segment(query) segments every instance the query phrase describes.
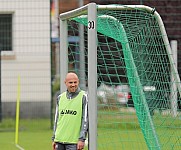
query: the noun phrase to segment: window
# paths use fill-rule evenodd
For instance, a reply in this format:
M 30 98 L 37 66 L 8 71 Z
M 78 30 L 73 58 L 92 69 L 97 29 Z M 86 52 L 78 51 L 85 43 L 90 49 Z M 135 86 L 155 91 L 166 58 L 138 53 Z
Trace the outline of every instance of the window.
M 0 50 L 3 51 L 12 51 L 12 14 L 0 14 Z

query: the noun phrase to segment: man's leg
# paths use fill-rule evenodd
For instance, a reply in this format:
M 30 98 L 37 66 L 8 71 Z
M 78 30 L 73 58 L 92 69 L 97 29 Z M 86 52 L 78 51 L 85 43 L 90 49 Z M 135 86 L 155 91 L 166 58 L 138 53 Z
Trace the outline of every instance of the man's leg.
M 66 150 L 65 145 L 60 143 L 56 143 L 55 150 Z
M 77 144 L 67 144 L 65 145 L 66 149 L 67 150 L 77 150 Z

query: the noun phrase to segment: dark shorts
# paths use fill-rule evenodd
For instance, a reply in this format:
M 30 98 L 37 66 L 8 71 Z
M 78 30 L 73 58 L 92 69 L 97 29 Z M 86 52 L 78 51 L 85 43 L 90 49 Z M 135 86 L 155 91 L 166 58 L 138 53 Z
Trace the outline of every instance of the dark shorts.
M 66 144 L 60 143 L 56 143 L 56 145 L 55 150 L 77 150 L 77 144 Z

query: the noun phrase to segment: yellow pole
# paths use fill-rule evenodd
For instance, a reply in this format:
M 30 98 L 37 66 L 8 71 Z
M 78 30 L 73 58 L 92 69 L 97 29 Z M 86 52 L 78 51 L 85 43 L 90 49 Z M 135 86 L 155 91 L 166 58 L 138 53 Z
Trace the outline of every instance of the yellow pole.
M 20 76 L 18 76 L 18 80 L 17 91 L 17 95 L 16 110 L 16 120 L 15 135 L 15 144 L 18 144 L 19 130 L 19 118 L 20 104 Z

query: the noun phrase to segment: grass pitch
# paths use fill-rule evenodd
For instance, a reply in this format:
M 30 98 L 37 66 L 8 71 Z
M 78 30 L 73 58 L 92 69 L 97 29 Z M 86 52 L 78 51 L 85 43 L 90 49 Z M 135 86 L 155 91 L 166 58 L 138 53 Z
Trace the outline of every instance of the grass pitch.
M 138 150 L 144 150 L 148 149 L 147 147 L 137 119 L 134 113 L 120 112 L 124 114 L 117 113 L 110 111 L 108 114 L 108 111 L 99 112 L 98 119 L 98 124 L 97 149 L 100 150 L 133 150 L 131 149 Z M 50 127 L 50 119 L 20 119 L 19 128 L 19 139 L 18 145 L 25 150 L 52 150 L 52 141 L 51 139 L 53 130 Z M 4 119 L 0 124 L 0 150 L 18 150 L 15 144 L 15 119 Z M 173 127 L 173 122 L 168 121 L 173 119 L 171 118 L 162 124 L 167 128 L 158 128 L 157 132 L 160 134 L 164 134 L 166 132 L 164 131 L 174 133 L 178 136 L 181 135 L 181 131 L 180 120 L 176 120 Z M 176 142 L 174 138 L 170 138 L 170 142 L 163 142 L 168 145 L 165 147 L 171 147 L 168 149 L 180 150 L 181 146 L 181 141 L 177 141 Z M 160 124 L 160 120 L 155 118 L 154 122 Z M 165 141 L 165 139 L 161 139 L 159 140 Z M 175 133 L 175 129 L 178 131 Z M 163 138 L 167 138 L 164 135 Z M 84 149 L 87 150 L 87 147 Z M 154 117 L 157 118 L 157 116 Z
M 53 148 L 51 148 L 52 140 L 51 142 L 52 131 L 50 128 L 50 120 L 48 119 L 36 119 L 32 120 L 20 120 L 19 135 L 18 145 L 24 149 L 25 150 L 37 150 L 35 149 L 44 150 L 49 150 Z M 0 125 L 0 149 L 3 150 L 17 150 L 20 149 L 16 147 L 15 142 L 15 120 L 11 119 L 4 119 Z

